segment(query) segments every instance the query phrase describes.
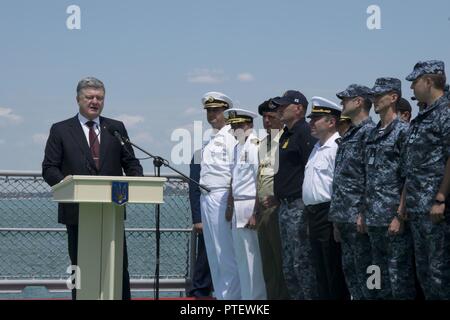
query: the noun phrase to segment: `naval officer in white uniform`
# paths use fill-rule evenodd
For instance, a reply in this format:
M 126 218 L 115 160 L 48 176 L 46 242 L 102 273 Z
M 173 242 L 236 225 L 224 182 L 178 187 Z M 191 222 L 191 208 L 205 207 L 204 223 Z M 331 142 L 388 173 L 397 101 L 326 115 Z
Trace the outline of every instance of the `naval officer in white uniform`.
M 253 129 L 253 118 L 258 117 L 255 113 L 242 109 L 228 109 L 224 113 L 224 117 L 231 126 L 234 134 L 238 142 L 234 150 L 234 164 L 232 174 L 232 198 L 234 207 L 232 221 L 232 232 L 234 248 L 239 274 L 241 289 L 241 295 L 243 300 L 265 300 L 267 297 L 258 238 L 256 228 L 256 215 L 258 206 L 256 200 L 257 177 L 259 162 L 258 158 L 259 152 L 259 141 Z
M 212 192 L 206 193 L 202 190 L 200 201 L 204 240 L 214 288 L 214 295 L 219 300 L 235 300 L 242 299 L 237 266 L 234 253 L 230 222 L 226 220 L 225 216 L 227 208 L 227 204 L 231 182 L 235 140 L 234 136 L 230 133 L 231 127 L 225 123 L 223 112 L 233 106 L 232 100 L 224 94 L 219 92 L 207 92 L 202 99 L 202 103 L 207 112 L 207 119 L 213 130 L 213 134 L 203 148 L 202 153 L 200 177 L 200 184 L 209 188 Z

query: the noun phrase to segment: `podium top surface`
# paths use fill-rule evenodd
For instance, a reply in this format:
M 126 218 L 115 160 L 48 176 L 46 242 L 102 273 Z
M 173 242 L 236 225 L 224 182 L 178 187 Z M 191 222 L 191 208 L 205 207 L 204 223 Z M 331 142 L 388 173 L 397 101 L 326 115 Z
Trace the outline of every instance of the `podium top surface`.
M 84 175 L 71 175 L 65 180 L 53 186 L 52 189 L 54 191 L 59 188 L 76 181 L 102 181 L 107 182 L 111 181 L 128 182 L 161 182 L 163 183 L 167 181 L 167 178 L 161 177 L 149 177 L 127 176 L 106 176 Z
M 100 176 L 74 175 L 69 177 L 65 180 L 52 187 L 53 195 L 55 201 L 65 203 L 110 203 L 112 198 L 112 182 L 127 182 L 129 191 L 129 203 L 163 203 L 163 187 L 168 178 L 161 177 L 147 177 L 113 176 Z

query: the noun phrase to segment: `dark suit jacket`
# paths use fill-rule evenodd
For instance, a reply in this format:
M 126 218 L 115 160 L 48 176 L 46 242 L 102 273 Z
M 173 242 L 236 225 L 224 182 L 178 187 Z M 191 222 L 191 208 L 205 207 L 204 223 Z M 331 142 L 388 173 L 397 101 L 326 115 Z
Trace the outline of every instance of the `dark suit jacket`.
M 117 138 L 112 135 L 108 130 L 109 127 L 113 127 L 119 131 L 124 137 L 129 137 L 123 123 L 109 118 L 100 117 L 100 160 L 99 171 L 96 167 L 87 140 L 77 116 L 52 125 L 45 149 L 45 156 L 42 165 L 42 174 L 45 181 L 51 186 L 55 185 L 64 179 L 68 175 L 89 175 L 112 176 L 122 176 L 124 171 L 127 176 L 143 176 L 143 170 L 131 147 L 122 147 Z M 58 222 L 67 225 L 74 225 L 78 224 L 78 212 L 79 208 L 78 204 L 59 204 L 58 209 Z
M 199 186 L 195 184 L 190 181 L 189 184 L 189 196 L 192 218 L 193 224 L 201 223 L 200 199 L 201 193 Z M 199 153 L 201 156 L 201 149 L 195 152 L 190 164 L 190 178 L 195 181 L 199 183 L 201 167 L 199 163 L 194 163 L 199 161 Z

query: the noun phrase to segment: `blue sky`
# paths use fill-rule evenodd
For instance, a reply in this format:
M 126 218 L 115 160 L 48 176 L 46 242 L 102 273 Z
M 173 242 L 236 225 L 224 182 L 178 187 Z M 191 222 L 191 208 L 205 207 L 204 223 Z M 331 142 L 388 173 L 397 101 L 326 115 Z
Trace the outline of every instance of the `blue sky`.
M 308 98 L 317 95 L 337 101 L 335 94 L 351 83 L 359 83 L 372 86 L 378 76 L 393 76 L 402 79 L 405 98 L 411 96 L 410 84 L 403 80 L 418 60 L 440 59 L 450 66 L 450 4 L 449 0 L 409 1 L 392 0 L 292 1 L 217 1 L 213 0 L 167 1 L 45 0 L 34 1 L 2 0 L 0 4 L 0 154 L 0 170 L 40 170 L 46 136 L 52 123 L 74 116 L 77 112 L 75 89 L 79 79 L 90 74 L 106 82 L 107 96 L 103 115 L 124 120 L 132 140 L 155 154 L 170 158 L 171 150 L 179 141 L 171 141 L 171 134 L 177 128 L 191 129 L 194 121 L 204 121 L 205 130 L 207 125 L 200 101 L 206 91 L 223 91 L 240 106 L 255 111 L 260 103 L 289 89 L 301 90 Z M 375 4 L 381 8 L 381 30 L 369 30 L 366 25 L 368 6 Z M 81 9 L 81 30 L 68 30 L 66 8 L 77 4 Z M 147 161 L 144 166 L 146 172 L 152 172 L 151 162 Z

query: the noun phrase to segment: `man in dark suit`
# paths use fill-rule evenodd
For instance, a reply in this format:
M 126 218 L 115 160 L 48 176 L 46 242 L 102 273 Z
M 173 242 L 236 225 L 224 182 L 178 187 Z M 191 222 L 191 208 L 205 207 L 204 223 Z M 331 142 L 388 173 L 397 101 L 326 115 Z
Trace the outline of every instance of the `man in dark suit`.
M 208 262 L 203 234 L 203 227 L 201 218 L 200 203 L 200 198 L 201 192 L 199 186 L 189 181 L 189 197 L 193 223 L 193 227 L 197 234 L 197 255 L 195 263 L 194 272 L 192 276 L 192 284 L 190 290 L 189 288 L 188 296 L 200 298 L 209 297 L 213 289 L 212 281 Z M 190 166 L 190 178 L 199 183 L 201 167 L 200 165 L 201 155 L 201 150 L 197 150 L 194 154 Z
M 122 176 L 124 171 L 127 176 L 143 176 L 143 170 L 132 149 L 122 145 L 109 131 L 116 130 L 124 137 L 128 137 L 124 124 L 116 120 L 100 117 L 104 105 L 105 89 L 101 81 L 91 77 L 79 81 L 77 88 L 77 102 L 79 106 L 79 113 L 74 117 L 55 124 L 51 128 L 45 151 L 45 155 L 42 165 L 42 174 L 45 181 L 52 187 L 72 175 Z M 68 236 L 68 248 L 72 265 L 77 265 L 78 229 L 78 218 L 79 204 L 58 204 L 58 222 L 66 225 Z M 128 260 L 125 237 L 124 238 L 123 291 L 121 297 L 125 300 L 130 299 L 130 283 L 128 269 Z M 76 300 L 76 291 L 72 289 L 72 298 Z

